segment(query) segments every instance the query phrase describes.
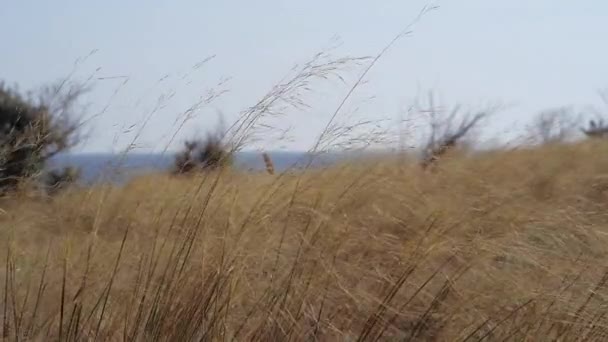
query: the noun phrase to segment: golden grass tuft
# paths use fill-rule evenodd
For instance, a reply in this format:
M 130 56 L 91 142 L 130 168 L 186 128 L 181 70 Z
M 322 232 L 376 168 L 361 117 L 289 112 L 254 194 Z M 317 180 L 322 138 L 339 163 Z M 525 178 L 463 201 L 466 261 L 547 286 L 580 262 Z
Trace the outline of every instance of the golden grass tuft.
M 265 152 L 262 155 L 263 160 L 265 165 L 266 170 L 268 174 L 273 175 L 275 174 L 275 171 L 274 164 L 269 154 Z
M 3 268 L 0 274 L 2 331 L 5 340 L 235 340 L 239 341 L 330 340 L 356 341 L 399 340 L 413 341 L 604 340 L 607 335 L 606 307 L 608 272 L 608 174 L 607 143 L 599 141 L 512 151 L 496 151 L 470 156 L 445 156 L 431 173 L 398 158 L 338 164 L 329 168 L 272 175 L 219 170 L 184 178 L 159 175 L 143 176 L 122 187 L 105 186 L 67 191 L 49 200 L 21 197 L 0 203 L 0 213 Z

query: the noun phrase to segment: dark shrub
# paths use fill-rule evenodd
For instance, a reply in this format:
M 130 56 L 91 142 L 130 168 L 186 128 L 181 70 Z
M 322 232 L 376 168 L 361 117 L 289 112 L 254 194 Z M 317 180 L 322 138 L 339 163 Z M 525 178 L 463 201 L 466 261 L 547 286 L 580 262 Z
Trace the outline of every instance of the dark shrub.
M 176 155 L 174 172 L 178 174 L 183 174 L 195 171 L 218 169 L 219 168 L 232 165 L 232 153 L 228 147 L 224 144 L 221 133 L 209 134 L 205 139 L 197 139 L 189 140 L 184 143 L 184 150 Z
M 601 117 L 598 121 L 590 120 L 587 128 L 581 128 L 581 130 L 587 137 L 592 138 L 604 138 L 608 137 L 608 126 Z
M 46 173 L 44 179 L 44 183 L 47 193 L 52 194 L 57 192 L 63 189 L 68 185 L 72 184 L 77 181 L 80 177 L 80 171 L 78 168 L 70 167 L 66 167 L 60 170 L 53 170 Z
M 63 91 L 65 84 L 54 87 L 44 88 L 37 98 L 26 98 L 17 92 L 0 83 L 0 191 L 4 192 L 16 188 L 21 181 L 41 174 L 48 159 L 61 152 L 65 151 L 71 147 L 78 141 L 77 132 L 80 124 L 72 120 L 73 110 L 76 100 L 86 90 L 82 87 L 76 86 L 68 87 L 67 91 Z

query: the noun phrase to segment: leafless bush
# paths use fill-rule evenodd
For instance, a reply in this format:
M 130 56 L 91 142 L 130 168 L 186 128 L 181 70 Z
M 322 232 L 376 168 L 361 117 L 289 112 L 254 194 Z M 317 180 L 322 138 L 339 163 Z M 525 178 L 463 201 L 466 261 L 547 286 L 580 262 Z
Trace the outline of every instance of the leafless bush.
M 574 135 L 576 127 L 579 121 L 577 117 L 575 117 L 569 108 L 560 108 L 556 109 L 548 110 L 542 112 L 534 118 L 532 124 L 529 128 L 529 133 L 532 139 L 538 143 L 545 144 L 563 142 L 569 139 Z
M 490 108 L 470 112 L 462 113 L 462 106 L 458 105 L 454 106 L 450 111 L 441 106 L 436 106 L 432 93 L 429 98 L 429 107 L 425 108 L 418 107 L 418 111 L 422 114 L 426 115 L 429 123 L 429 136 L 423 148 L 422 167 L 426 168 L 438 161 L 440 157 L 456 147 L 463 144 L 466 137 L 470 135 L 475 127 L 477 126 L 492 113 L 494 109 Z

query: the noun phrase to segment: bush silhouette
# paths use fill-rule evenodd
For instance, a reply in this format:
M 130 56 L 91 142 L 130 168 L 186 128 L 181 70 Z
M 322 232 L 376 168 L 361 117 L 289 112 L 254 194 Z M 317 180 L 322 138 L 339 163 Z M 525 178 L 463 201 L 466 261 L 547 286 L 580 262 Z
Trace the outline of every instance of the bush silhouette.
M 80 178 L 80 169 L 73 167 L 68 167 L 58 170 L 52 170 L 45 174 L 44 180 L 44 184 L 46 188 L 47 193 L 52 194 L 56 193 L 61 190 L 65 188 L 66 186 L 75 182 Z
M 231 152 L 224 143 L 221 134 L 208 134 L 205 139 L 195 139 L 187 140 L 184 144 L 184 150 L 177 154 L 174 162 L 175 166 L 174 173 L 181 174 L 189 173 L 196 171 L 217 169 L 231 165 L 233 157 Z
M 608 137 L 608 123 L 607 125 L 601 117 L 598 121 L 590 120 L 587 128 L 581 128 L 581 130 L 587 137 L 592 138 L 604 138 Z
M 55 155 L 68 149 L 78 142 L 77 132 L 80 124 L 73 120 L 73 108 L 79 96 L 86 90 L 81 86 L 67 86 L 63 84 L 44 88 L 35 99 L 31 95 L 27 98 L 0 82 L 0 192 L 4 193 L 17 187 L 22 180 L 38 176 L 43 173 L 46 162 Z

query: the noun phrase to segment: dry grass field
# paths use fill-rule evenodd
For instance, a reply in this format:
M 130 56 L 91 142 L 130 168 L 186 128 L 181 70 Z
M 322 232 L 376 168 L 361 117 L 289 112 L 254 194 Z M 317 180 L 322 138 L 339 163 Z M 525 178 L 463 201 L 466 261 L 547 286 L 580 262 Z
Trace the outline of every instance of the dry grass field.
M 145 175 L 122 187 L 101 185 L 83 189 L 72 188 L 48 200 L 21 192 L 0 202 L 2 252 L 0 313 L 4 340 L 74 341 L 111 340 L 162 341 L 216 340 L 227 341 L 383 341 L 483 341 L 604 340 L 608 335 L 607 299 L 608 251 L 608 145 L 599 139 L 577 143 L 470 155 L 446 154 L 433 169 L 424 171 L 415 163 L 399 158 L 342 163 L 328 168 L 278 174 L 243 173 L 228 169 L 191 176 Z

